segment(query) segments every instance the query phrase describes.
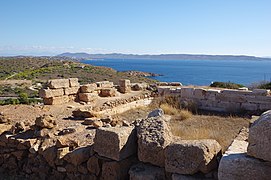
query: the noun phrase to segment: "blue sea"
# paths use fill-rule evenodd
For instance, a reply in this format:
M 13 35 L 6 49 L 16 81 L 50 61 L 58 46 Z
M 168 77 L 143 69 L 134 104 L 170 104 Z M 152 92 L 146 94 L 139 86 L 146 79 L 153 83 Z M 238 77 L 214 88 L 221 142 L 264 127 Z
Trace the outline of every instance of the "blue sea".
M 152 77 L 154 79 L 165 82 L 180 82 L 186 85 L 209 85 L 215 81 L 229 82 L 241 83 L 239 84 L 249 85 L 256 82 L 263 81 L 271 81 L 271 61 L 233 60 L 146 60 L 106 59 L 103 60 L 85 60 L 81 61 L 81 62 L 97 66 L 103 66 L 110 67 L 118 71 L 123 71 L 134 70 L 161 74 L 164 76 Z

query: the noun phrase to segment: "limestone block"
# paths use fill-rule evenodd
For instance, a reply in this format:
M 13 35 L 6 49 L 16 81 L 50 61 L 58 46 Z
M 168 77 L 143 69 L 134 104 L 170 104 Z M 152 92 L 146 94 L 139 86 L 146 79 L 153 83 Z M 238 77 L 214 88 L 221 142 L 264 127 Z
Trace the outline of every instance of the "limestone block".
M 162 167 L 164 167 L 165 163 L 164 148 L 170 143 L 172 135 L 168 126 L 166 123 L 166 119 L 162 116 L 155 116 L 157 117 L 152 117 L 142 120 L 141 121 L 137 129 L 138 145 L 138 157 L 140 161 L 153 164 Z
M 80 85 L 78 81 L 78 78 L 69 78 L 69 86 L 72 87 L 79 87 Z
M 55 117 L 54 117 L 50 115 L 42 115 L 44 116 L 40 116 L 36 118 L 35 123 L 36 126 L 42 128 L 46 128 L 50 129 L 54 128 L 57 124 L 56 125 L 56 121 Z
M 89 158 L 93 155 L 92 146 L 84 146 L 86 147 L 81 147 L 74 150 L 66 155 L 65 155 L 64 159 L 69 163 L 73 164 L 73 165 L 77 166 L 83 163 L 83 162 L 87 162 Z
M 206 97 L 208 100 L 212 100 L 215 101 L 217 96 L 220 94 L 221 90 L 212 89 L 208 89 L 206 93 Z
M 193 96 L 195 88 L 181 88 L 181 97 L 184 98 L 193 98 Z
M 167 146 L 165 150 L 165 168 L 167 172 L 177 173 L 182 174 L 194 174 L 200 171 L 200 172 L 207 173 L 216 168 L 217 168 L 218 164 L 216 159 L 221 151 L 221 147 L 217 141 L 209 139 L 199 140 L 180 140 L 177 138 L 175 138 L 173 143 Z
M 97 86 L 97 87 L 102 88 L 113 88 L 114 85 L 113 82 L 105 81 L 100 81 L 102 82 L 96 82 Z
M 119 128 L 115 127 L 110 127 L 108 128 L 100 128 L 96 130 L 96 132 L 94 140 L 94 151 L 98 153 L 101 157 L 102 156 L 115 160 L 119 161 L 128 157 L 136 153 L 136 133 L 134 128 L 132 127 L 123 127 Z
M 72 114 L 74 117 L 83 118 L 90 118 L 94 117 L 94 115 L 92 111 L 88 109 L 77 109 L 73 111 Z
M 51 79 L 53 80 L 49 80 L 48 83 L 48 87 L 54 89 L 64 88 L 68 88 L 70 85 L 69 79 Z
M 258 105 L 253 103 L 242 103 L 241 106 L 242 109 L 250 111 L 254 111 L 258 110 Z
M 96 93 L 79 93 L 79 99 L 80 101 L 89 102 L 93 102 L 97 100 L 98 96 Z
M 107 89 L 104 88 L 102 89 L 100 89 L 100 91 L 99 96 L 104 97 L 115 97 L 117 94 L 117 92 L 115 88 L 105 88 Z
M 129 172 L 130 180 L 162 180 L 166 180 L 165 173 L 165 172 L 164 168 L 159 167 L 146 164 L 140 163 L 135 165 L 134 165 L 130 168 Z
M 101 180 L 125 180 L 129 179 L 129 175 L 128 174 L 130 168 L 133 164 L 137 162 L 136 158 L 132 157 L 130 157 L 121 161 L 114 161 L 104 162 L 102 166 Z
M 253 94 L 261 96 L 266 96 L 270 94 L 270 90 L 264 89 L 254 89 L 252 92 Z
M 79 91 L 80 87 L 78 86 L 72 86 L 74 87 L 64 88 L 64 94 L 66 95 L 70 95 L 77 94 Z
M 134 83 L 136 84 L 131 84 L 131 89 L 134 91 L 141 91 L 147 89 L 148 85 L 147 83 Z
M 206 94 L 207 90 L 202 88 L 198 89 L 200 88 L 198 88 L 194 90 L 194 98 L 200 99 L 204 99 L 206 96 Z
M 45 105 L 57 105 L 64 104 L 68 102 L 69 102 L 69 96 L 65 95 L 63 96 L 58 97 L 44 98 L 43 101 Z
M 259 118 L 259 119 L 254 122 L 250 128 L 249 133 L 248 141 L 249 143 L 247 151 L 248 151 L 248 154 L 254 157 L 265 160 L 271 162 L 271 110 L 262 114 Z
M 239 138 L 239 135 L 233 142 L 223 156 L 220 162 L 218 170 L 218 179 L 221 180 L 227 180 L 231 179 L 236 180 L 240 180 L 244 179 L 249 180 L 256 180 L 261 179 L 266 180 L 270 179 L 271 173 L 271 163 L 269 162 L 260 161 L 259 159 L 253 158 L 246 155 L 246 154 L 248 143 L 245 139 L 246 138 Z
M 90 84 L 82 85 L 80 88 L 81 93 L 91 93 L 97 89 L 97 87 L 96 83 L 94 83 Z
M 131 91 L 131 87 L 130 80 L 126 79 L 122 79 L 120 80 L 119 81 L 119 91 L 122 93 L 129 93 Z
M 48 98 L 62 96 L 64 95 L 64 92 L 63 88 L 59 88 L 61 89 L 41 89 L 39 92 L 39 96 L 42 98 Z
M 231 94 L 219 93 L 216 98 L 216 100 L 227 102 L 235 102 L 242 103 L 247 102 L 247 96 L 240 94 Z

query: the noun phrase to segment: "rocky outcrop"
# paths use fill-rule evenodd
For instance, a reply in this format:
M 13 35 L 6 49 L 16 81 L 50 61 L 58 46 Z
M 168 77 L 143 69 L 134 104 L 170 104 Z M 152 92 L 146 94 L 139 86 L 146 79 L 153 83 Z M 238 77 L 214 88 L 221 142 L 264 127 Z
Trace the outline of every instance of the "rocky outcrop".
M 207 173 L 216 168 L 217 168 L 218 164 L 217 158 L 218 158 L 221 151 L 221 147 L 217 141 L 209 139 L 203 140 L 182 140 L 175 138 L 171 144 L 166 147 L 165 152 L 165 168 L 167 172 L 183 174 L 194 174 L 200 171 L 200 172 Z
M 164 167 L 165 163 L 165 159 L 164 150 L 171 140 L 171 136 L 170 130 L 167 124 L 166 123 L 166 119 L 162 116 L 157 116 L 141 120 L 138 127 L 137 126 L 138 148 L 138 157 L 140 161 L 153 164 L 162 167 Z
M 262 114 L 259 119 L 255 121 L 252 125 L 250 129 L 248 140 L 249 144 L 248 146 L 247 153 L 251 156 L 267 161 L 271 162 L 271 110 Z

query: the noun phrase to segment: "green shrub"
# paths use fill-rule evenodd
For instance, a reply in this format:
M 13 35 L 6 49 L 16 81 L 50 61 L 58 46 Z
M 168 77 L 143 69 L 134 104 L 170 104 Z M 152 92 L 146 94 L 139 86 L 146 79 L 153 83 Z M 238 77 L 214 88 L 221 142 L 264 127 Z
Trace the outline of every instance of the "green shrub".
M 224 88 L 231 89 L 237 89 L 243 87 L 244 87 L 244 85 L 230 82 L 214 82 L 209 86 L 212 87 Z

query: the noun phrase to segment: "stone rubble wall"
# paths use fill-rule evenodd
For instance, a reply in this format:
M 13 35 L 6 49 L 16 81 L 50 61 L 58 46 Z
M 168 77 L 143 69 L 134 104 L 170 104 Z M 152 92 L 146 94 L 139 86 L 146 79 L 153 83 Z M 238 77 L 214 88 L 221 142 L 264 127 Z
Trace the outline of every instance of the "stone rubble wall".
M 270 90 L 256 89 L 252 91 L 244 90 L 232 90 L 226 89 L 222 90 L 212 89 L 197 88 L 183 87 L 179 87 L 175 88 L 167 86 L 158 86 L 158 94 L 161 96 L 177 96 L 180 98 L 181 104 L 184 103 L 192 104 L 199 109 L 203 110 L 223 112 L 240 112 L 244 111 L 259 112 L 263 112 L 267 110 L 271 109 L 271 97 Z
M 82 145 L 74 139 L 69 139 L 67 135 L 59 134 L 56 139 L 51 139 L 50 136 L 42 136 L 41 130 L 50 134 L 57 125 L 57 121 L 50 116 L 38 117 L 32 129 L 18 133 L 13 133 L 7 130 L 0 135 L 0 173 L 7 173 L 11 178 L 13 174 L 29 179 L 122 179 L 128 179 L 132 180 L 147 179 L 175 180 L 182 179 L 217 179 L 222 180 L 227 179 L 246 179 L 250 180 L 259 179 L 270 179 L 271 173 L 271 163 L 270 159 L 271 145 L 270 133 L 271 123 L 271 111 L 266 112 L 251 126 L 249 134 L 247 129 L 243 129 L 220 160 L 221 156 L 221 148 L 218 142 L 212 139 L 194 140 L 184 140 L 172 135 L 168 125 L 169 120 L 160 109 L 153 112 L 145 119 L 136 121 L 132 124 L 120 127 L 102 127 L 98 128 L 90 135 L 80 138 L 84 145 Z M 91 137 L 92 141 L 88 141 Z
M 112 82 L 107 81 L 103 81 L 84 85 L 80 85 L 77 78 L 71 78 L 67 79 L 54 79 L 48 80 L 47 88 L 40 90 L 39 95 L 43 100 L 45 105 L 51 105 L 64 104 L 71 101 L 76 101 L 83 102 L 87 103 L 96 102 L 99 97 L 115 97 L 119 96 L 119 93 L 127 93 L 131 92 L 131 85 L 130 80 L 124 79 L 119 82 L 120 84 L 118 88 L 119 92 Z M 142 90 L 145 88 L 138 84 L 133 90 Z

